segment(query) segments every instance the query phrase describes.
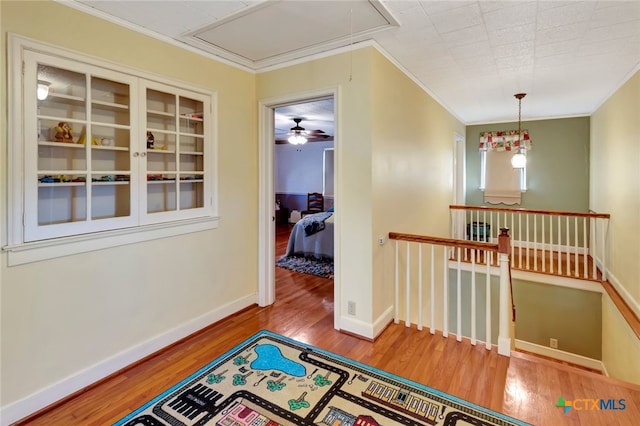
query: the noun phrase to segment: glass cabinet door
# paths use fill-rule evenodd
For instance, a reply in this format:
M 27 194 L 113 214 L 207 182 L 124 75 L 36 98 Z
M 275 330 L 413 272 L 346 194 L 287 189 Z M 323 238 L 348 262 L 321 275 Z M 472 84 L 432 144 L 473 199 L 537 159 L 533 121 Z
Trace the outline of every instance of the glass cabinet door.
M 26 167 L 32 177 L 25 187 L 27 204 L 32 204 L 26 215 L 32 222 L 25 233 L 26 240 L 40 239 L 101 229 L 100 221 L 124 219 L 123 227 L 131 223 L 132 211 L 131 112 L 131 80 L 94 75 L 92 68 L 79 69 L 76 64 L 34 53 L 33 61 L 26 61 L 26 73 L 33 76 L 33 86 L 25 87 L 25 93 L 30 94 L 35 102 L 25 102 L 26 117 L 35 117 L 34 127 L 27 126 L 25 131 L 27 162 L 32 161 L 32 167 Z M 35 153 L 33 162 L 29 153 Z M 33 108 L 34 115 L 27 113 Z M 115 226 L 111 223 L 104 227 Z
M 147 116 L 146 133 L 146 177 L 147 181 L 146 200 L 147 213 L 151 215 L 166 212 L 177 212 L 204 207 L 204 185 L 205 165 L 204 161 L 205 131 L 205 101 L 154 88 L 146 88 L 146 112 Z

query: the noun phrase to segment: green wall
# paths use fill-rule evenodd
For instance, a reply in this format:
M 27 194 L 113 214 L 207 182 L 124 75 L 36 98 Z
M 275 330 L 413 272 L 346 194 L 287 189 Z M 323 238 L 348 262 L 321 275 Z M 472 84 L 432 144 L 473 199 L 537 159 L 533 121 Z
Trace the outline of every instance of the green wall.
M 528 152 L 527 177 L 528 190 L 522 194 L 522 204 L 513 206 L 519 208 L 577 211 L 587 211 L 589 207 L 589 163 L 590 121 L 589 117 L 528 121 L 521 125 L 530 132 L 534 147 Z M 517 123 L 498 123 L 468 126 L 466 130 L 466 205 L 483 205 L 483 193 L 479 190 L 480 178 L 480 167 L 479 136 L 481 132 L 503 130 L 517 129 Z M 497 207 L 506 207 L 500 203 Z
M 550 338 L 556 338 L 558 342 L 558 349 L 598 360 L 602 359 L 601 341 L 602 307 L 601 294 L 594 292 L 527 281 L 514 280 L 514 286 L 513 290 L 517 313 L 516 328 L 516 339 L 548 347 Z
M 513 295 L 516 308 L 516 318 L 515 339 L 548 347 L 550 338 L 558 339 L 558 349 L 564 351 L 598 360 L 602 360 L 601 339 L 602 309 L 601 294 L 588 291 L 513 279 Z M 471 273 L 463 271 L 461 277 L 462 335 L 471 337 Z M 478 273 L 476 277 L 476 338 L 485 341 L 485 275 Z M 491 276 L 491 283 L 491 342 L 497 344 L 499 320 L 498 314 L 499 304 L 499 276 Z M 457 325 L 457 274 L 455 270 L 450 270 L 449 279 L 449 332 L 455 333 Z

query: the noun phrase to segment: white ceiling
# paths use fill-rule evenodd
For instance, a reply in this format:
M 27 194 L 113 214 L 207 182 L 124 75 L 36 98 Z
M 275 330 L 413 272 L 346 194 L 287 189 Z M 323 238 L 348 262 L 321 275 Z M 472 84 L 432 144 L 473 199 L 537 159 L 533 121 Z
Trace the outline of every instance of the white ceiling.
M 364 42 L 376 45 L 440 103 L 466 124 L 511 121 L 517 120 L 517 101 L 512 95 L 524 91 L 528 95 L 522 102 L 523 121 L 544 118 L 589 115 L 640 67 L 640 1 L 518 1 L 316 0 L 249 1 L 231 0 L 202 1 L 60 0 L 65 4 L 144 32 L 188 47 L 256 72 L 283 65 L 293 60 Z

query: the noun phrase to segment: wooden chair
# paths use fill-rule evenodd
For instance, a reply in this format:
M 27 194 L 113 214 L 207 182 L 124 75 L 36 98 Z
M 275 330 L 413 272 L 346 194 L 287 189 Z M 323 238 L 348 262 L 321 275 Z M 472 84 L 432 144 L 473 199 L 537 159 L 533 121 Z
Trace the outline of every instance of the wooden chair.
M 317 192 L 308 193 L 307 202 L 307 210 L 301 212 L 302 216 L 309 214 L 319 213 L 324 211 L 324 198 L 322 194 Z

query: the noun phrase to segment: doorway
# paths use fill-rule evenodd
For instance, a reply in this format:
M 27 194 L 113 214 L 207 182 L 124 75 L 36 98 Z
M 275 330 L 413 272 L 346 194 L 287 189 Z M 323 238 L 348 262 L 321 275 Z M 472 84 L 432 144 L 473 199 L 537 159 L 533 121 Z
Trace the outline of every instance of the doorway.
M 338 139 L 337 88 L 315 92 L 307 92 L 303 94 L 280 97 L 261 101 L 259 105 L 259 267 L 258 305 L 267 306 L 275 302 L 275 237 L 276 223 L 275 219 L 276 189 L 275 149 L 276 145 L 276 134 L 282 130 L 280 125 L 276 126 L 276 111 L 285 107 L 295 110 L 294 105 L 305 105 L 311 102 L 326 99 L 333 99 L 333 152 L 334 161 L 333 182 L 335 183 L 333 193 L 335 206 L 338 207 L 338 165 L 339 158 Z M 339 220 L 336 216 L 334 224 L 334 327 L 339 329 L 338 322 L 340 306 L 339 252 Z M 296 124 L 292 120 L 286 127 L 287 131 Z M 317 129 L 310 127 L 311 130 L 318 130 L 327 131 L 321 128 Z

